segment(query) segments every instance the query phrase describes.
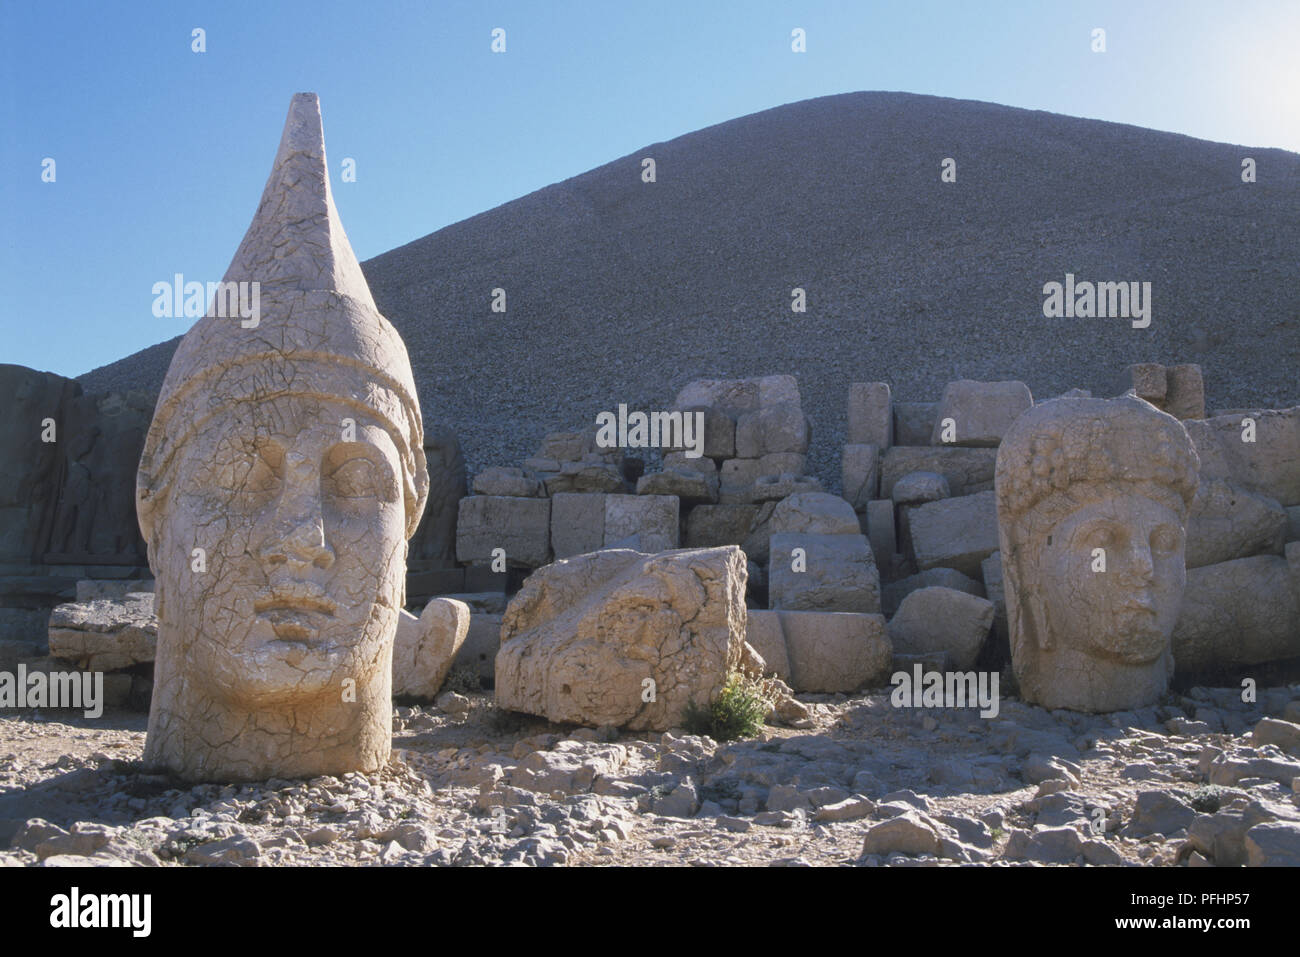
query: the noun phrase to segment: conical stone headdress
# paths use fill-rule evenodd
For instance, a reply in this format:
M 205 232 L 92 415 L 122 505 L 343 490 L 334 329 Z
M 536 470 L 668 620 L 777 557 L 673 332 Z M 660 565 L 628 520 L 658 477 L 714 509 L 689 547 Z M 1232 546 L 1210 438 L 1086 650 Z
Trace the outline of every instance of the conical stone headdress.
M 137 513 L 143 537 L 152 544 L 158 505 L 165 500 L 171 466 L 179 450 L 218 412 L 235 402 L 262 402 L 285 395 L 314 396 L 350 404 L 379 420 L 389 432 L 401 456 L 407 537 L 413 534 L 423 512 L 428 489 L 421 417 L 408 353 L 397 331 L 379 312 L 340 221 L 331 195 L 318 96 L 299 92 L 292 100 L 279 148 L 257 212 L 225 276 L 224 283 L 259 283 L 260 315 L 246 327 L 241 315 L 219 316 L 215 305 L 187 332 L 171 361 L 147 436 L 137 476 Z

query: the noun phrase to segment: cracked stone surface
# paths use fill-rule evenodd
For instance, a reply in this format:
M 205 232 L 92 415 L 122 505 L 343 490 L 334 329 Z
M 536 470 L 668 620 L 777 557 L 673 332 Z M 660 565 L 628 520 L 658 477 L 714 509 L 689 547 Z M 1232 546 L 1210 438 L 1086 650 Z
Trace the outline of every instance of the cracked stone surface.
M 1122 710 L 1152 704 L 1167 689 L 1174 665 L 1170 639 L 1180 613 L 1185 582 L 1185 524 L 1197 485 L 1198 456 L 1182 423 L 1132 394 L 1113 399 L 1063 398 L 1041 404 L 1017 419 L 998 451 L 995 482 L 1005 593 L 1014 671 L 1025 699 L 1046 707 L 1095 712 Z
M 259 208 L 225 276 L 225 283 L 259 283 L 256 315 L 223 316 L 215 306 L 189 330 L 172 360 L 145 444 L 137 481 L 137 512 L 156 580 L 157 654 L 145 763 L 188 780 L 250 780 L 379 770 L 390 757 L 391 650 L 403 601 L 407 542 L 420 521 L 428 488 L 420 413 L 407 352 L 398 334 L 378 312 L 341 226 L 330 194 L 319 105 L 315 94 L 296 94 Z

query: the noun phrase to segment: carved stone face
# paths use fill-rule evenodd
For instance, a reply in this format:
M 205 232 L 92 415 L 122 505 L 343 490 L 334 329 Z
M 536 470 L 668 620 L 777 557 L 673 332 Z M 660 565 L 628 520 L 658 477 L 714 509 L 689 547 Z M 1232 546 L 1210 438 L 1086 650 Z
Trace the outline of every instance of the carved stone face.
M 1171 509 L 1140 494 L 1124 494 L 1121 485 L 1111 497 L 1082 506 L 1055 526 L 1041 546 L 1038 577 L 1048 632 L 1054 642 L 1088 655 L 1129 664 L 1153 662 L 1167 651 L 1181 606 L 1186 575 L 1184 563 L 1184 534 L 1181 519 Z M 1098 548 L 1106 570 L 1100 569 Z
M 158 587 L 163 606 L 160 639 L 188 643 L 189 679 L 214 698 L 246 707 L 292 705 L 293 701 L 328 696 L 339 702 L 346 678 L 361 686 L 382 679 L 400 607 L 405 557 L 404 519 L 399 454 L 388 432 L 352 404 L 312 397 L 284 396 L 263 402 L 232 404 L 187 443 L 175 468 L 170 505 L 159 537 L 163 552 Z M 195 571 L 194 548 L 206 551 L 206 570 Z

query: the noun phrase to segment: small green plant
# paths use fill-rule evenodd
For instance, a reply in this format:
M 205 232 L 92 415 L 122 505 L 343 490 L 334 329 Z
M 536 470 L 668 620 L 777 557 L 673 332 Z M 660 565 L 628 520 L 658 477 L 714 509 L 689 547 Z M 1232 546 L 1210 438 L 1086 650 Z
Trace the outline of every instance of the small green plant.
M 698 706 L 693 700 L 689 701 L 684 714 L 684 726 L 690 733 L 707 735 L 722 741 L 755 736 L 761 731 L 774 704 L 775 694 L 769 682 L 749 677 L 739 673 L 732 673 L 712 703 L 706 707 Z
M 447 676 L 440 690 L 444 692 L 452 692 L 464 695 L 475 694 L 482 691 L 482 685 L 481 680 L 476 669 L 465 665 L 460 665 L 453 668 Z
M 1217 785 L 1202 785 L 1193 790 L 1190 796 L 1190 803 L 1193 809 L 1201 813 L 1213 814 L 1219 810 L 1225 796 L 1225 789 Z

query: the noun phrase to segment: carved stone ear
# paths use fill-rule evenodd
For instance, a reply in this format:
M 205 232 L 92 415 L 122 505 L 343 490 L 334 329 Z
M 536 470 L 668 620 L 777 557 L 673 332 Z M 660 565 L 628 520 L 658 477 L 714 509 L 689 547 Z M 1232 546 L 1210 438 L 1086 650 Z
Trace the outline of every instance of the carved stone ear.
M 1033 647 L 1044 652 L 1052 648 L 1050 629 L 1047 623 L 1045 603 L 1035 588 L 1022 598 L 1023 627 L 1026 638 L 1033 643 Z

